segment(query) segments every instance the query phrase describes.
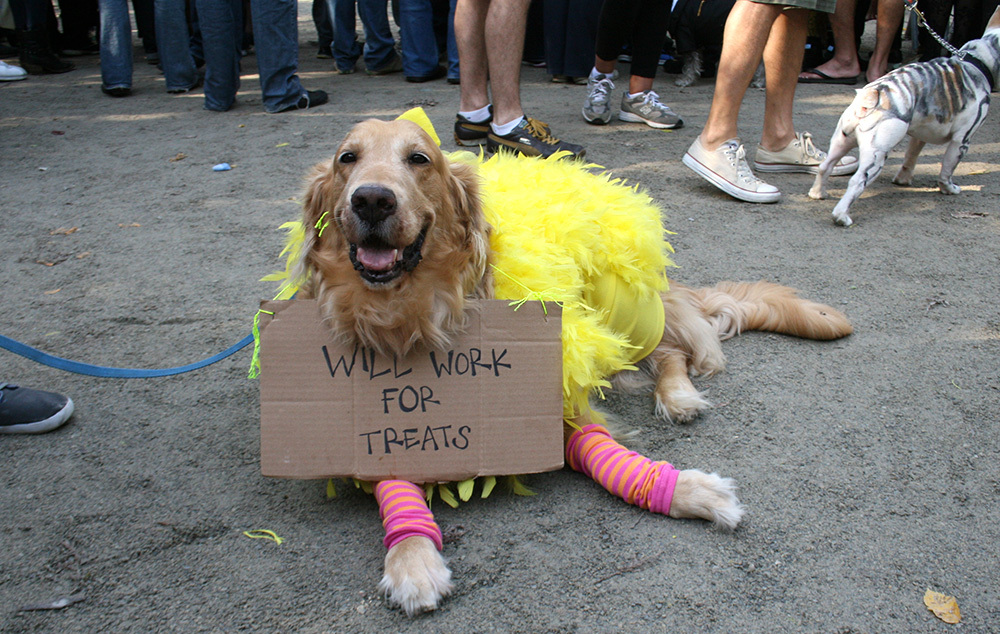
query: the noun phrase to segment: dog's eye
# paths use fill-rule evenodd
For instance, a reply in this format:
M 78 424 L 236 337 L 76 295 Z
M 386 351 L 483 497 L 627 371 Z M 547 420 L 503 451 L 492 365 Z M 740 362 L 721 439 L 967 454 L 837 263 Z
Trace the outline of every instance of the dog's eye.
M 429 156 L 419 152 L 414 152 L 408 157 L 408 161 L 412 164 L 418 164 L 416 165 L 426 164 L 430 162 Z
M 355 162 L 357 160 L 357 156 L 352 152 L 344 152 L 338 159 L 340 163 L 344 163 L 346 164 Z

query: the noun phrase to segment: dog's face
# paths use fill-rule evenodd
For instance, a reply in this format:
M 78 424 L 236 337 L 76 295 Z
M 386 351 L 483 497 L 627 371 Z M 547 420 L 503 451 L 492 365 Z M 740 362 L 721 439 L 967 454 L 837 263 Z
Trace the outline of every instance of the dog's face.
M 482 294 L 486 273 L 488 228 L 479 205 L 477 177 L 472 166 L 450 162 L 421 128 L 412 122 L 368 120 L 353 127 L 331 160 L 317 165 L 310 176 L 304 203 L 305 239 L 301 265 L 311 279 L 311 292 L 320 300 L 333 331 L 347 338 L 355 338 L 386 353 L 403 353 L 419 340 L 442 343 L 461 320 L 466 295 Z

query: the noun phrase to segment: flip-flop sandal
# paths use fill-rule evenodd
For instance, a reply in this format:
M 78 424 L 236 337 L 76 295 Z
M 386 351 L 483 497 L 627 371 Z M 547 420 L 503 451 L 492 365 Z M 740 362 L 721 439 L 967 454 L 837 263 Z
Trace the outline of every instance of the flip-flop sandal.
M 858 76 L 842 77 L 833 77 L 815 68 L 807 68 L 801 72 L 817 75 L 817 77 L 798 77 L 798 83 L 809 84 L 833 84 L 852 85 L 856 84 L 858 80 Z

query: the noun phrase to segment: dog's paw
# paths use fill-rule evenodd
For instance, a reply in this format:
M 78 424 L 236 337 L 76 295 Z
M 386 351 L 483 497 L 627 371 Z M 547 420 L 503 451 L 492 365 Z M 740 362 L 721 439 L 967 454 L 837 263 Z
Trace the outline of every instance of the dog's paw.
M 698 391 L 680 390 L 674 390 L 664 398 L 657 392 L 656 399 L 655 413 L 660 418 L 671 422 L 686 423 L 691 421 L 712 405 Z
M 814 184 L 808 192 L 808 196 L 812 199 L 817 200 L 822 200 L 827 198 L 828 196 L 826 189 L 819 185 Z
M 892 183 L 899 186 L 903 186 L 907 187 L 911 185 L 913 177 L 913 172 L 904 169 L 899 170 L 899 173 L 892 179 Z
M 939 181 L 938 183 L 939 189 L 942 194 L 953 195 L 959 194 L 961 192 L 961 188 L 952 181 L 948 180 L 949 181 Z
M 401 607 L 409 616 L 436 609 L 440 601 L 452 591 L 451 574 L 443 558 L 431 540 L 422 536 L 414 536 L 400 541 L 386 554 L 384 575 L 378 587 L 386 596 L 390 604 Z
M 839 212 L 836 208 L 833 212 L 833 218 L 835 223 L 842 226 L 850 226 L 853 222 L 849 215 L 844 211 Z
M 712 521 L 717 527 L 727 530 L 733 530 L 742 518 L 744 511 L 735 493 L 736 485 L 732 479 L 721 477 L 715 473 L 709 474 L 690 468 L 679 473 L 668 516 L 675 518 L 699 518 Z

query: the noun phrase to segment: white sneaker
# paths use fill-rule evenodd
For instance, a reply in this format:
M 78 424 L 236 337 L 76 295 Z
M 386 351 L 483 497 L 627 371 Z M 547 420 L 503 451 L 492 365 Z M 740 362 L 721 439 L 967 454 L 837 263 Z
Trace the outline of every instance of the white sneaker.
M 595 77 L 588 77 L 588 95 L 582 110 L 582 116 L 586 122 L 597 125 L 607 124 L 611 117 L 610 102 L 610 96 L 615 87 L 613 81 L 619 76 L 616 69 L 611 75 L 600 74 Z
M 757 203 L 770 203 L 777 202 L 781 195 L 777 188 L 757 178 L 750 168 L 746 160 L 744 147 L 737 138 L 728 140 L 714 151 L 707 151 L 700 141 L 700 136 L 696 138 L 682 159 L 684 164 L 724 192 L 740 200 Z
M 758 145 L 754 162 L 754 168 L 761 172 L 777 173 L 779 172 L 816 174 L 819 170 L 819 165 L 827 158 L 827 153 L 816 147 L 809 132 L 799 133 L 783 150 L 775 152 L 769 151 Z M 845 156 L 840 159 L 831 172 L 832 176 L 840 176 L 850 174 L 856 171 L 858 164 L 858 159 L 852 156 Z
M 21 67 L 9 64 L 0 60 L 0 81 L 14 81 L 26 79 L 28 73 Z

